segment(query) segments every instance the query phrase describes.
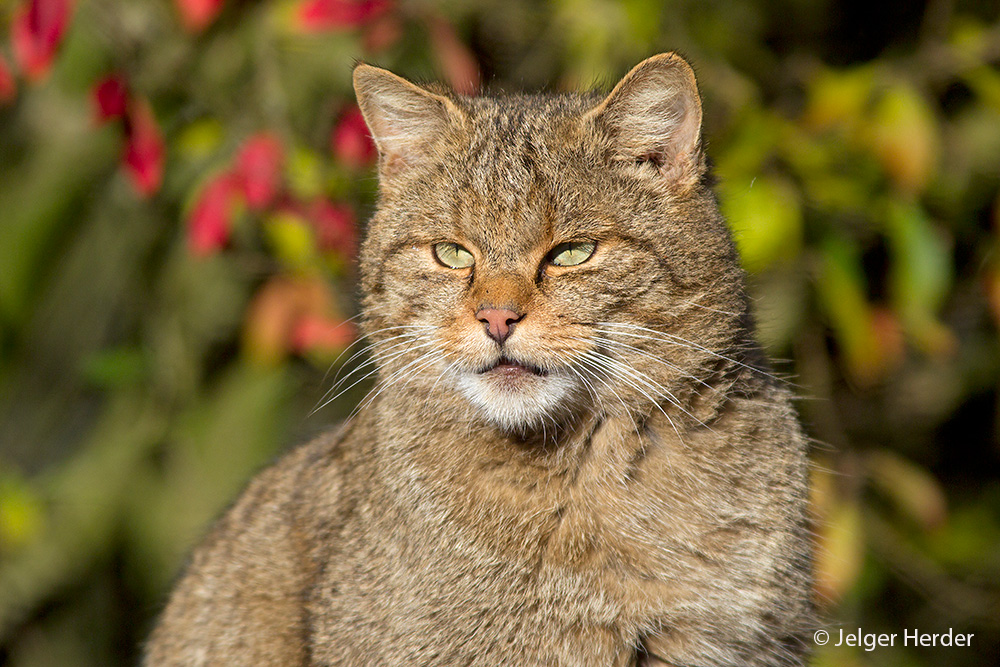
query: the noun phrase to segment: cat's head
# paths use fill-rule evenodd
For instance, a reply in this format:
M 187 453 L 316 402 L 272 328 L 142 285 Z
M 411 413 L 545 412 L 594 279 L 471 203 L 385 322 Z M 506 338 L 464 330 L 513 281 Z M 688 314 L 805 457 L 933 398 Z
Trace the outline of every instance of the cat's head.
M 686 401 L 744 338 L 745 298 L 735 252 L 708 185 L 701 147 L 701 105 L 693 73 L 683 58 L 667 53 L 639 63 L 606 97 L 592 94 L 484 97 L 465 97 L 418 86 L 378 68 L 360 64 L 353 75 L 359 103 L 379 151 L 380 201 L 360 254 L 366 327 L 382 383 L 411 386 L 417 397 L 443 391 L 501 429 L 526 430 L 584 411 L 646 413 Z

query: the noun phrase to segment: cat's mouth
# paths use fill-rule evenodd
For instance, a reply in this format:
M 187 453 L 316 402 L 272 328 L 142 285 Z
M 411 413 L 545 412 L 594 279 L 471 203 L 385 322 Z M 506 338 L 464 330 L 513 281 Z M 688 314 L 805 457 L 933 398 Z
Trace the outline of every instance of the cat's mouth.
M 497 361 L 479 371 L 480 374 L 495 373 L 510 377 L 515 377 L 528 374 L 539 376 L 545 376 L 549 373 L 541 368 L 523 363 L 506 356 L 500 356 Z
M 561 411 L 564 400 L 576 389 L 575 378 L 571 373 L 561 373 L 558 368 L 547 370 L 506 354 L 502 354 L 497 358 L 479 367 L 472 373 L 460 373 L 458 386 L 469 400 L 484 413 L 487 418 L 502 428 L 514 430 L 549 419 Z

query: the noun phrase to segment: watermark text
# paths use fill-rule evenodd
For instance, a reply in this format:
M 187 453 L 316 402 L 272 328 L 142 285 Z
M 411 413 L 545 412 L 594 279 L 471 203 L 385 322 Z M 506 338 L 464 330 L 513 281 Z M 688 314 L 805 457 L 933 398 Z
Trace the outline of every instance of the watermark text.
M 868 633 L 861 629 L 851 630 L 841 628 L 833 631 L 817 630 L 813 637 L 817 645 L 860 647 L 867 651 L 873 651 L 880 647 L 971 647 L 974 633 L 957 632 L 950 628 L 946 632 L 934 633 L 923 632 L 916 629 L 905 629 L 897 633 Z

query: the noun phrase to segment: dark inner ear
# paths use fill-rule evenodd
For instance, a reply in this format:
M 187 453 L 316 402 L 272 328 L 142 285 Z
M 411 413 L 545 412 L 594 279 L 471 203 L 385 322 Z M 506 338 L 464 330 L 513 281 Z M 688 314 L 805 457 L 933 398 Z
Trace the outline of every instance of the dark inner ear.
M 423 89 L 386 70 L 362 64 L 355 68 L 353 79 L 358 103 L 380 155 L 380 172 L 383 177 L 389 177 L 409 166 L 424 161 L 431 146 L 451 124 L 461 119 L 461 112 L 449 98 Z
M 701 122 L 701 104 L 693 72 L 684 60 L 673 54 L 662 54 L 643 61 L 627 74 L 603 102 L 584 117 L 610 135 L 620 157 L 655 167 L 663 176 L 672 180 L 685 180 L 698 177 Z

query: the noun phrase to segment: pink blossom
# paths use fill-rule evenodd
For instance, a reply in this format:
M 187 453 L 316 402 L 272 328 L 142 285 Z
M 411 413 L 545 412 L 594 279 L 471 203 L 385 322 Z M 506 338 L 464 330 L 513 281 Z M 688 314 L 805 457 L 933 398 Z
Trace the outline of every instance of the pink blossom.
M 299 27 L 308 32 L 316 32 L 330 30 L 357 28 L 390 10 L 392 6 L 391 0 L 306 0 L 299 5 L 296 13 Z
M 373 18 L 365 27 L 363 34 L 363 47 L 366 52 L 372 54 L 382 52 L 397 43 L 402 36 L 404 29 L 401 21 L 398 15 L 393 13 L 385 13 Z
M 356 337 L 356 330 L 352 323 L 316 314 L 306 313 L 293 326 L 290 336 L 289 344 L 292 349 L 299 352 L 316 350 L 321 351 L 339 350 L 350 344 Z
M 465 95 L 474 95 L 478 93 L 481 81 L 479 66 L 473 54 L 458 36 L 453 26 L 441 17 L 431 17 L 428 24 L 431 46 L 436 59 L 447 81 L 456 92 Z
M 308 218 L 316 230 L 317 242 L 321 250 L 330 250 L 338 252 L 346 256 L 353 256 L 355 248 L 355 233 L 356 225 L 355 216 L 351 208 L 345 203 L 332 203 L 325 199 L 318 199 L 311 203 L 306 213 Z
M 134 186 L 140 195 L 149 196 L 158 191 L 162 181 L 165 156 L 165 145 L 158 125 L 149 104 L 143 100 L 133 100 L 128 106 L 128 112 L 125 118 L 127 142 L 124 158 L 125 167 Z
M 211 24 L 222 10 L 225 0 L 174 0 L 185 27 L 191 32 L 200 32 Z
M 280 170 L 284 159 L 284 151 L 281 142 L 274 136 L 268 133 L 262 133 L 253 136 L 246 141 L 237 156 L 234 168 L 234 174 L 246 198 L 248 206 L 254 210 L 260 210 L 270 205 L 279 191 L 281 176 Z
M 352 105 L 341 113 L 331 135 L 331 149 L 337 159 L 353 169 L 361 169 L 370 165 L 376 157 L 376 149 L 362 115 L 357 106 Z
M 0 106 L 8 103 L 16 97 L 17 89 L 16 81 L 11 71 L 5 58 L 0 54 Z
M 111 74 L 102 79 L 93 86 L 91 93 L 95 119 L 99 122 L 103 122 L 124 117 L 128 107 L 128 95 L 127 84 L 119 74 Z
M 57 51 L 65 35 L 70 20 L 71 6 L 70 0 L 29 0 L 15 10 L 11 24 L 11 39 L 14 56 L 21 70 L 29 80 L 40 80 L 48 73 Z
M 195 256 L 209 256 L 226 245 L 229 239 L 233 223 L 233 217 L 239 201 L 241 186 L 231 172 L 224 172 L 211 179 L 201 192 L 192 209 L 188 219 L 188 247 Z

